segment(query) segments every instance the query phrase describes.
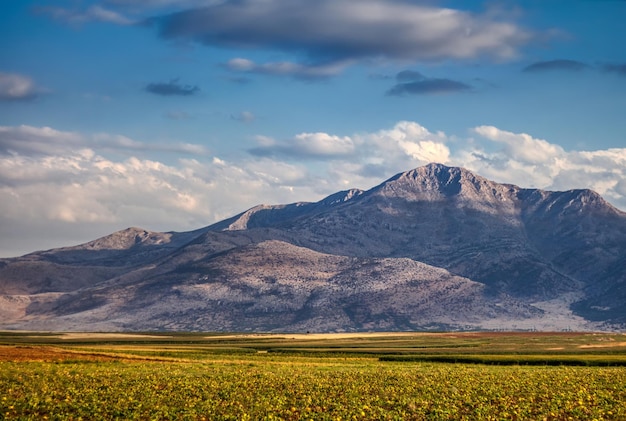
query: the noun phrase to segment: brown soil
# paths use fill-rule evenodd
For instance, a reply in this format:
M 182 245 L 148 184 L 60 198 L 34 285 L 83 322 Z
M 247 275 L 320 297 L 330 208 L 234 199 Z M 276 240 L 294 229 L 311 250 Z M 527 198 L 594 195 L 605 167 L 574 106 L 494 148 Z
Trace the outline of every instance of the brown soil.
M 593 348 L 607 348 L 622 347 L 626 347 L 626 342 L 610 342 L 609 343 L 595 344 L 591 344 L 581 345 L 578 347 L 584 349 Z

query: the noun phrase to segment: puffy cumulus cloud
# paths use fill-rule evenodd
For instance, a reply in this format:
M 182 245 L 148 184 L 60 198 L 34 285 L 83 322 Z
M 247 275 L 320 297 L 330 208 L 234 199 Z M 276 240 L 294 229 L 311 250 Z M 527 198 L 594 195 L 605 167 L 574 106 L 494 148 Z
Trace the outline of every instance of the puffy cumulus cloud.
M 449 164 L 452 157 L 448 146 L 449 138 L 442 132 L 433 133 L 416 122 L 406 121 L 400 121 L 391 128 L 371 133 L 361 133 L 353 136 L 353 141 L 356 146 L 356 153 L 341 159 L 330 162 L 327 168 L 327 179 L 332 181 L 328 186 L 335 186 L 329 192 L 356 187 L 366 189 L 375 185 L 399 172 L 418 167 L 433 162 Z
M 523 133 L 518 134 L 502 130 L 492 126 L 480 126 L 473 129 L 474 132 L 492 141 L 500 144 L 504 147 L 506 156 L 514 160 L 532 164 L 548 164 L 564 154 L 564 150 L 558 145 L 551 144 L 545 140 L 534 138 L 527 134 Z
M 249 151 L 252 155 L 266 157 L 295 157 L 303 159 L 346 161 L 359 164 L 364 168 L 402 168 L 407 165 L 414 166 L 424 163 L 435 162 L 448 162 L 450 151 L 445 144 L 446 136 L 442 133 L 433 134 L 425 128 L 414 122 L 403 121 L 396 124 L 393 128 L 373 133 L 355 134 L 351 136 L 339 136 L 321 132 L 315 133 L 301 133 L 288 140 L 280 141 L 264 136 L 257 137 L 258 146 Z
M 41 90 L 39 89 L 31 78 L 20 74 L 0 72 L 0 101 L 9 101 L 33 99 L 39 95 Z
M 314 63 L 339 63 L 365 59 L 421 60 L 468 59 L 485 56 L 497 59 L 506 59 L 516 56 L 518 48 L 533 38 L 531 32 L 495 13 L 474 13 L 455 9 L 438 7 L 422 2 L 410 2 L 398 0 L 321 0 L 313 2 L 306 0 L 239 0 L 241 1 L 218 2 L 206 6 L 149 18 L 146 23 L 156 28 L 161 38 L 188 40 L 211 46 L 246 49 L 253 48 L 306 55 Z M 241 70 L 294 74 L 303 70 L 293 63 L 275 63 L 260 65 L 238 59 L 230 65 Z
M 579 151 L 571 153 L 573 162 L 578 165 L 583 165 L 592 168 L 610 168 L 615 166 L 623 168 L 626 168 L 626 149 L 622 148 L 612 148 L 607 150 L 591 151 Z
M 514 133 L 502 130 L 492 126 L 482 126 L 472 129 L 476 133 L 488 140 L 490 144 L 484 144 L 479 141 L 470 142 L 466 147 L 455 152 L 451 162 L 463 166 L 495 181 L 515 184 L 522 187 L 531 187 L 552 190 L 563 190 L 589 188 L 596 191 L 617 207 L 626 210 L 626 148 L 617 148 L 593 151 L 567 151 L 559 146 L 523 133 Z
M 334 159 L 338 159 L 352 154 L 355 150 L 354 140 L 348 136 L 340 136 L 330 135 L 326 133 L 301 133 L 286 141 L 280 142 L 266 136 L 257 136 L 256 139 L 258 146 L 249 150 L 250 154 L 261 157 L 269 157 L 274 156 L 304 159 L 315 159 L 319 160 Z
M 623 188 L 626 177 L 626 148 L 612 148 L 607 150 L 587 151 L 571 151 L 566 154 L 561 161 L 561 170 L 555 176 L 551 187 L 557 189 L 572 188 L 573 183 L 578 182 L 578 188 L 590 188 L 605 196 L 623 209 L 626 209 L 626 193 Z
M 316 133 L 301 133 L 296 135 L 291 139 L 284 141 L 277 141 L 271 137 L 263 136 L 257 136 L 256 139 L 258 146 L 249 150 L 252 155 L 262 157 L 270 157 L 274 156 L 293 157 L 304 159 L 314 159 L 318 160 L 337 159 L 351 155 L 355 150 L 355 144 L 353 139 L 347 136 L 343 137 L 320 132 Z
M 345 156 L 353 153 L 355 149 L 354 141 L 349 137 L 343 137 L 331 135 L 324 133 L 303 133 L 295 136 L 293 140 L 293 148 L 305 155 L 324 156 Z
M 383 165 L 387 167 L 394 166 L 407 169 L 432 162 L 447 163 L 450 157 L 450 150 L 446 145 L 447 137 L 443 132 L 432 133 L 418 123 L 407 121 L 400 121 L 392 129 L 386 130 L 363 136 L 363 140 L 368 146 L 368 152 L 366 162 L 369 166 Z

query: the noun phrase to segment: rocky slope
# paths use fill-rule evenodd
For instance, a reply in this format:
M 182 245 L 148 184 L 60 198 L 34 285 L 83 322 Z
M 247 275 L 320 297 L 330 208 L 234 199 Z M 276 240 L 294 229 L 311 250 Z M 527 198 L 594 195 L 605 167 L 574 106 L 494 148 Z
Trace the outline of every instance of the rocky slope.
M 368 191 L 352 190 L 337 193 L 319 202 L 256 207 L 212 226 L 186 233 L 153 233 L 134 227 L 79 246 L 34 253 L 20 258 L 0 260 L 0 328 L 68 330 L 201 330 L 310 331 L 508 328 L 555 330 L 618 328 L 625 324 L 626 216 L 590 190 L 551 192 L 495 183 L 463 169 L 431 164 L 395 176 Z

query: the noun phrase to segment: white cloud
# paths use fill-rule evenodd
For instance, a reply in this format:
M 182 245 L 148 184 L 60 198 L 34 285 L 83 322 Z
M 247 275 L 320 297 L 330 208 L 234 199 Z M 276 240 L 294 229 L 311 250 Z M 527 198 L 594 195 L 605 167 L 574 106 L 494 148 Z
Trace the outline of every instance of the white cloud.
M 302 79 L 319 79 L 334 76 L 340 73 L 351 64 L 351 60 L 343 60 L 330 63 L 307 65 L 288 61 L 270 62 L 259 64 L 244 58 L 236 58 L 229 60 L 226 64 L 227 68 L 234 71 L 280 76 L 290 76 Z
M 248 59 L 242 58 L 235 58 L 228 61 L 226 65 L 229 69 L 237 71 L 250 71 L 254 70 L 257 66 L 254 62 Z
M 277 144 L 276 140 L 271 137 L 262 135 L 256 135 L 254 139 L 257 143 L 257 144 L 263 148 L 272 147 L 276 145 Z
M 626 189 L 624 189 L 626 178 L 626 148 L 618 148 L 594 151 L 566 151 L 558 145 L 552 144 L 545 140 L 534 138 L 528 134 L 507 132 L 491 126 L 480 126 L 472 130 L 502 148 L 493 151 L 477 143 L 456 153 L 453 160 L 455 164 L 464 166 L 496 181 L 510 183 L 525 187 L 532 187 L 550 190 L 563 190 L 589 188 L 596 191 L 612 203 L 622 209 L 626 209 Z
M 35 127 L 24 125 L 15 127 L 13 126 L 0 126 L 0 153 L 35 154 L 54 154 L 72 150 L 85 144 L 83 137 L 75 133 L 59 131 L 48 127 Z
M 447 139 L 444 133 L 431 133 L 424 127 L 415 122 L 405 121 L 400 121 L 391 130 L 382 130 L 374 134 L 366 135 L 364 138 L 366 143 L 371 144 L 375 154 L 373 156 L 380 155 L 380 151 L 384 151 L 384 156 L 374 158 L 375 162 L 385 159 L 395 164 L 423 164 L 432 162 L 447 163 L 450 158 L 450 150 L 446 145 Z
M 135 23 L 130 19 L 117 12 L 103 8 L 102 6 L 97 5 L 93 5 L 86 10 L 85 15 L 85 19 L 112 23 L 122 25 L 129 25 Z
M 552 144 L 544 140 L 532 138 L 530 135 L 523 133 L 518 134 L 502 130 L 492 126 L 480 126 L 472 129 L 478 134 L 490 140 L 504 145 L 506 155 L 513 159 L 532 164 L 542 164 L 549 163 L 556 158 L 563 155 L 564 151 L 560 146 Z
M 307 155 L 324 156 L 343 156 L 351 154 L 355 151 L 355 145 L 353 140 L 349 137 L 345 136 L 343 137 L 331 135 L 324 133 L 302 133 L 295 136 L 293 140 L 293 146 L 303 154 Z
M 32 79 L 26 76 L 18 74 L 0 72 L 0 100 L 21 100 L 34 98 L 38 95 L 39 91 Z
M 394 168 L 407 168 L 431 162 L 439 162 L 446 163 L 449 159 L 450 151 L 445 144 L 447 140 L 443 133 L 432 133 L 417 123 L 405 121 L 401 121 L 392 128 L 374 133 L 358 134 L 350 136 L 339 136 L 322 132 L 312 133 L 301 133 L 288 140 L 278 141 L 266 136 L 257 137 L 258 147 L 249 151 L 255 156 L 283 156 L 307 159 L 323 160 L 332 159 L 341 162 L 347 160 L 362 167 L 380 166 L 390 170 Z
M 63 154 L 84 148 L 98 149 L 103 151 L 167 152 L 183 154 L 206 155 L 208 152 L 204 146 L 196 144 L 182 143 L 171 144 L 142 142 L 134 140 L 125 136 L 102 133 L 91 135 L 85 135 L 77 133 L 56 130 L 49 127 L 36 127 L 25 125 L 19 126 L 0 126 L 0 154 L 12 154 L 31 155 L 35 154 L 50 155 Z
M 70 9 L 54 6 L 44 6 L 33 8 L 36 12 L 48 15 L 57 20 L 72 24 L 82 24 L 90 22 L 105 22 L 120 25 L 130 25 L 135 23 L 134 20 L 116 11 L 108 9 L 98 4 L 94 4 L 83 10 L 77 9 Z

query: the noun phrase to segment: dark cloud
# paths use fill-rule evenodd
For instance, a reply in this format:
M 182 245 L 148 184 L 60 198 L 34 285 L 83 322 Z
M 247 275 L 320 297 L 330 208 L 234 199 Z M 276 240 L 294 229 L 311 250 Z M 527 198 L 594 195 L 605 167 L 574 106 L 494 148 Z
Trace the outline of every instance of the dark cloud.
M 397 84 L 387 91 L 387 95 L 396 96 L 411 95 L 440 94 L 460 92 L 471 90 L 471 86 L 461 82 L 443 78 L 429 78 L 416 71 L 408 70 L 399 72 L 396 76 Z
M 396 76 L 396 80 L 399 82 L 413 82 L 420 81 L 426 79 L 425 76 L 420 73 L 416 71 L 410 70 L 406 70 L 399 72 Z
M 573 60 L 561 59 L 555 59 L 557 60 L 542 61 L 533 63 L 522 70 L 525 72 L 533 72 L 556 71 L 578 71 L 586 69 L 588 65 L 582 62 L 577 61 Z
M 146 86 L 145 90 L 151 93 L 164 96 L 190 96 L 195 94 L 199 92 L 200 88 L 196 85 L 182 85 L 178 83 L 178 79 L 174 79 L 169 82 L 165 83 L 151 83 Z
M 388 95 L 397 96 L 401 96 L 407 94 L 414 95 L 451 93 L 467 91 L 471 89 L 471 86 L 460 82 L 448 79 L 427 79 L 427 80 L 397 84 L 387 92 Z
M 150 18 L 144 23 L 156 28 L 161 38 L 198 42 L 205 45 L 244 49 L 259 48 L 293 53 L 306 57 L 310 64 L 331 63 L 371 58 L 426 60 L 465 59 L 487 56 L 499 59 L 513 57 L 520 46 L 528 42 L 533 37 L 530 32 L 511 22 L 500 21 L 492 14 L 479 14 L 451 9 L 444 9 L 423 3 L 400 0 L 318 0 L 314 2 L 307 0 L 237 0 Z
M 616 73 L 621 76 L 626 76 L 626 63 L 622 63 L 620 64 L 607 64 L 603 67 L 605 71 L 609 72 Z

